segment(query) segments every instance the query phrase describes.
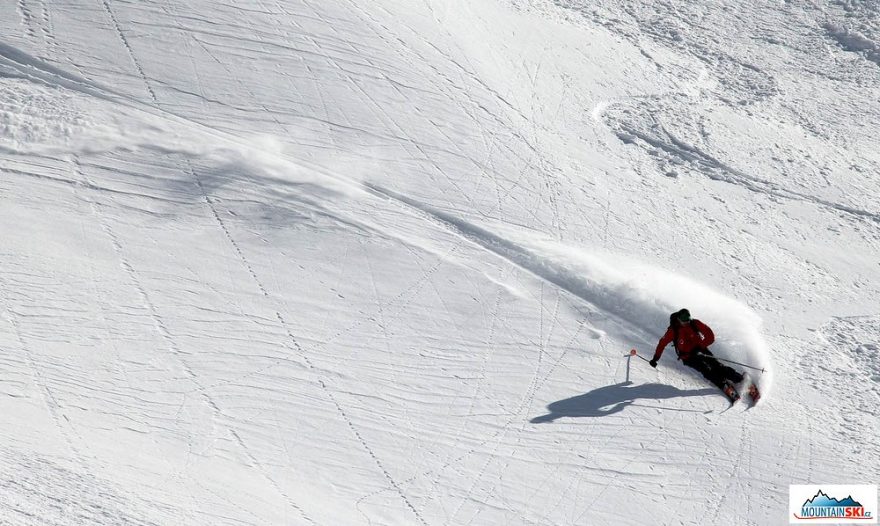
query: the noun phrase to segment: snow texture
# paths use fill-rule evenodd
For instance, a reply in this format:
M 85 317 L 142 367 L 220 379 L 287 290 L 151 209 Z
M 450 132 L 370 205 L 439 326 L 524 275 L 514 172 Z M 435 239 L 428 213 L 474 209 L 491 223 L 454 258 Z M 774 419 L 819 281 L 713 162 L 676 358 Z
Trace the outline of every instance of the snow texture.
M 698 3 L 675 0 L 519 0 L 154 2 L 17 0 L 0 5 L 0 525 L 390 525 L 775 524 L 787 521 L 788 484 L 876 483 L 880 467 L 880 149 L 879 9 L 874 1 Z M 629 350 L 649 358 L 673 311 L 684 307 L 714 329 L 716 356 L 748 364 L 764 395 L 758 406 L 734 405 L 668 350 L 655 371 Z

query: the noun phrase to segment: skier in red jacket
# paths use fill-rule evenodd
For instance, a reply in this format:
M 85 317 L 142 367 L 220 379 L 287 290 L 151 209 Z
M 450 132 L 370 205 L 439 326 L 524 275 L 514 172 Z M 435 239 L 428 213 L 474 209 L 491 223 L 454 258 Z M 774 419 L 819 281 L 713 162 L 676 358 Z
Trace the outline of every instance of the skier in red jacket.
M 709 326 L 696 319 L 692 319 L 687 309 L 682 309 L 670 316 L 670 326 L 658 343 L 650 365 L 655 368 L 665 348 L 669 343 L 673 344 L 679 359 L 686 365 L 698 371 L 707 379 L 722 390 L 733 401 L 740 397 L 734 385 L 743 381 L 744 375 L 730 367 L 722 364 L 716 359 L 708 348 L 715 340 L 714 334 Z

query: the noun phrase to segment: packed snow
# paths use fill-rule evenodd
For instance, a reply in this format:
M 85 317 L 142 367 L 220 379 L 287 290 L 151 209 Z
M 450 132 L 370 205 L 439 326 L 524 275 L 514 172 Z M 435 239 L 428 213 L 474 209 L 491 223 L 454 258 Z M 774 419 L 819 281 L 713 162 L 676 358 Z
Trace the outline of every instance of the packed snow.
M 880 468 L 880 149 L 880 69 L 876 1 L 742 3 L 516 0 L 155 2 L 16 0 L 0 4 L 0 521 L 24 525 L 392 525 L 777 524 L 787 522 L 790 484 L 877 484 Z M 683 307 L 714 329 L 716 356 L 752 366 L 747 372 L 764 394 L 759 405 L 734 404 L 667 349 L 656 370 L 645 362 L 664 333 L 671 313 Z

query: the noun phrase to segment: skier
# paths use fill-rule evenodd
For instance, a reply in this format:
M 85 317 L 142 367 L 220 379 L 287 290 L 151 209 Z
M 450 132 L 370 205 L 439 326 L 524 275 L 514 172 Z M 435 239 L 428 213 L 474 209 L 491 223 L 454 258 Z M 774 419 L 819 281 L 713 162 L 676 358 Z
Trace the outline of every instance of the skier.
M 735 386 L 744 380 L 744 374 L 720 363 L 708 348 L 714 341 L 715 337 L 710 327 L 697 319 L 692 319 L 690 313 L 687 309 L 682 309 L 670 315 L 670 326 L 658 343 L 653 358 L 649 362 L 651 366 L 655 368 L 666 346 L 672 341 L 679 359 L 686 365 L 698 371 L 709 381 L 720 388 L 732 403 L 741 398 Z

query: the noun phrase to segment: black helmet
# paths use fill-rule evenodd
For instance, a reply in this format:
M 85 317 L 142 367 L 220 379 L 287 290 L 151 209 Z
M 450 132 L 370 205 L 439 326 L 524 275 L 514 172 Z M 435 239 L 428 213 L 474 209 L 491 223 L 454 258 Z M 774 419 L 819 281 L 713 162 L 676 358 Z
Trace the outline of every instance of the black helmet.
M 670 317 L 670 325 L 675 325 L 676 320 L 677 321 L 683 324 L 691 321 L 691 317 L 690 313 L 688 309 L 684 308 L 680 310 L 671 314 Z

